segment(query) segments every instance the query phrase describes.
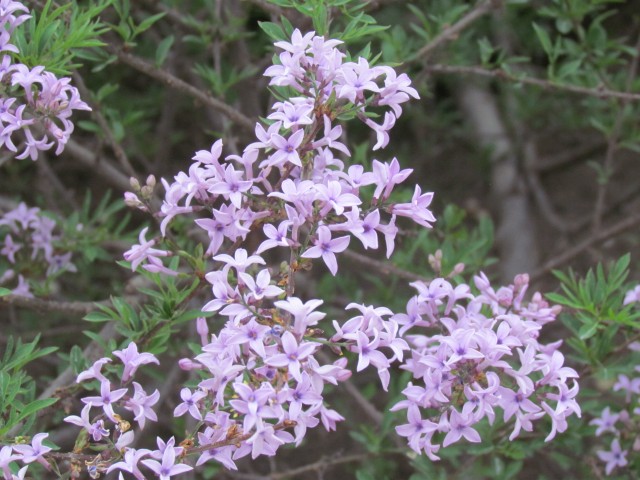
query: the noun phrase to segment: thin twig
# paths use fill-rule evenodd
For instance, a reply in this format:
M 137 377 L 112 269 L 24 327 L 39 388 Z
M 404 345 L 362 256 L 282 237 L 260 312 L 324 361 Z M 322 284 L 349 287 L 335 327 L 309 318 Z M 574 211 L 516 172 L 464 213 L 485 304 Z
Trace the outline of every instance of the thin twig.
M 409 61 L 425 61 L 430 55 L 430 54 L 442 44 L 456 38 L 458 34 L 474 22 L 492 10 L 499 7 L 502 2 L 495 0 L 488 0 L 479 3 L 456 23 L 446 28 L 435 37 L 426 45 L 419 50 L 416 54 L 411 57 Z
M 624 122 L 626 106 L 629 104 L 630 99 L 623 99 L 619 103 L 614 125 L 607 139 L 607 149 L 602 168 L 607 176 L 614 170 L 615 155 L 618 149 L 618 142 L 622 132 L 622 127 Z M 609 181 L 607 179 L 599 183 L 594 209 L 592 224 L 592 230 L 596 232 L 600 229 L 605 208 L 605 204 Z M 627 75 L 625 89 L 627 92 L 632 88 L 638 68 L 638 63 L 640 59 L 640 35 L 635 46 L 636 53 L 629 67 Z
M 81 75 L 74 73 L 73 75 L 74 81 L 83 99 L 89 103 L 92 109 L 91 115 L 98 124 L 102 131 L 107 142 L 110 146 L 116 158 L 129 176 L 138 177 L 128 158 L 126 153 L 120 144 L 116 139 L 107 121 L 101 112 L 99 104 L 93 100 L 93 96 L 86 86 Z
M 523 76 L 514 75 L 502 69 L 489 69 L 479 66 L 460 66 L 437 64 L 425 65 L 424 70 L 428 73 L 457 74 L 467 74 L 488 77 L 510 82 L 536 86 L 547 89 L 564 91 L 589 96 L 600 98 L 616 98 L 631 101 L 640 101 L 640 93 L 623 92 L 604 88 L 596 88 L 582 87 L 574 85 L 561 84 L 542 79 Z
M 255 126 L 255 122 L 239 111 L 235 109 L 218 99 L 200 90 L 163 69 L 158 68 L 144 59 L 118 49 L 111 49 L 121 62 L 161 82 L 170 87 L 186 94 L 198 100 L 208 106 L 224 114 L 231 120 L 248 132 L 253 133 Z
M 389 262 L 385 262 L 373 259 L 364 255 L 348 250 L 342 253 L 348 258 L 365 266 L 370 268 L 370 272 L 388 275 L 393 275 L 406 280 L 417 281 L 430 282 L 430 279 L 400 268 Z
M 115 167 L 104 158 L 94 151 L 89 149 L 73 140 L 69 140 L 65 149 L 65 153 L 71 156 L 84 166 L 93 170 L 104 180 L 120 190 L 127 191 L 131 189 L 130 184 L 129 177 Z
M 372 453 L 362 453 L 342 456 L 326 457 L 321 458 L 319 461 L 296 468 L 287 471 L 274 473 L 265 477 L 266 479 L 273 480 L 281 480 L 291 478 L 296 478 L 300 475 L 309 472 L 318 471 L 323 471 L 334 466 L 346 463 L 351 463 L 363 461 L 371 457 Z
M 579 243 L 574 247 L 565 251 L 549 260 L 542 267 L 531 274 L 530 277 L 532 281 L 537 280 L 554 269 L 564 264 L 574 258 L 593 245 L 604 241 L 636 226 L 640 223 L 640 213 L 636 213 L 615 224 L 607 229 L 601 230 L 585 240 Z
M 10 305 L 34 310 L 45 313 L 54 312 L 63 313 L 69 315 L 78 316 L 85 315 L 96 309 L 96 303 L 92 302 L 68 302 L 40 299 L 42 298 L 31 298 L 19 295 L 11 295 L 13 294 L 0 297 L 0 305 Z

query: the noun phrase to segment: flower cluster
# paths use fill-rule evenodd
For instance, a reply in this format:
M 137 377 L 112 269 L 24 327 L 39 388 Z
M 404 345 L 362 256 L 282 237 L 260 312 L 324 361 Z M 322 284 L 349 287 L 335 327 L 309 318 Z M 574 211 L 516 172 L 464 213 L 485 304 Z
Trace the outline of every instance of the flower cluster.
M 173 417 L 190 416 L 196 427 L 181 444 L 157 439 L 158 450 L 127 448 L 128 426 L 114 407 L 130 411 L 141 429 L 154 416 L 155 393 L 149 395 L 135 382 L 133 396 L 126 388 L 138 365 L 155 361 L 155 357 L 138 353 L 134 343 L 116 354 L 125 365 L 118 389 L 100 372 L 110 359 L 101 359 L 77 380 L 98 379 L 101 395 L 85 397 L 83 413 L 66 419 L 83 427 L 94 442 L 102 442 L 117 425 L 112 439 L 123 459 L 107 466 L 99 455 L 90 465 L 93 473 L 118 470 L 143 479 L 142 467 L 165 479 L 192 469 L 183 460 L 197 454 L 196 467 L 213 460 L 232 470 L 241 457 L 273 456 L 283 444 L 300 444 L 309 429 L 321 424 L 330 431 L 344 418 L 330 407 L 325 396 L 328 384 L 336 385 L 352 376 L 347 358 L 357 357 L 356 371 L 374 367 L 385 390 L 389 386 L 391 365 L 397 363 L 414 374 L 415 382 L 404 390 L 406 398 L 395 409 L 407 409 L 410 424 L 397 427 L 413 449 L 437 458 L 436 434 L 445 447 L 463 438 L 480 441 L 472 425 L 484 418 L 495 420 L 494 406 L 503 409 L 505 420 L 516 418 L 512 438 L 545 414 L 553 420 L 549 439 L 566 428 L 566 417 L 581 412 L 574 399 L 578 390 L 575 371 L 565 366 L 558 344 L 543 345 L 538 342 L 541 326 L 554 319 L 559 309 L 549 307 L 537 293 L 529 303 L 524 301 L 528 278 L 520 275 L 514 285 L 494 291 L 484 276 L 475 279 L 480 294 L 473 296 L 468 285 L 453 286 L 443 279 L 414 284 L 419 293 L 409 301 L 406 314 L 396 314 L 387 308 L 352 303 L 346 306 L 356 314 L 345 321 L 333 320 L 334 334 L 325 336 L 320 299 L 295 296 L 295 278 L 319 259 L 334 276 L 339 271 L 338 258 L 355 237 L 365 249 L 379 249 L 383 239 L 387 257 L 394 251 L 398 217 L 405 217 L 428 229 L 435 220 L 429 208 L 433 196 L 416 186 L 410 202 L 394 203 L 393 190 L 407 179 L 412 170 L 402 169 L 397 159 L 373 162 L 370 171 L 339 158 L 350 157 L 337 120 L 348 115 L 359 119 L 375 131 L 374 151 L 388 144 L 388 132 L 402 112 L 401 104 L 418 95 L 405 74 L 399 75 L 390 67 L 372 66 L 362 57 L 350 62 L 337 47 L 341 42 L 295 31 L 290 42 L 278 42 L 280 63 L 266 70 L 272 84 L 290 96 L 274 105 L 267 126 L 256 124 L 256 139 L 239 155 L 222 156 L 222 141 L 196 153 L 188 172 L 179 172 L 172 183 L 162 180 L 166 192 L 160 211 L 160 234 L 148 240 L 148 227 L 140 232 L 140 242 L 124 254 L 132 268 L 176 276 L 181 270 L 163 262 L 164 257 L 185 255 L 170 237 L 173 218 L 188 215 L 207 237 L 206 257 L 212 268 L 204 277 L 211 287 L 211 297 L 202 310 L 225 320 L 214 333 L 203 316 L 195 321 L 202 348 L 198 355 L 180 360 L 180 368 L 191 371 L 196 383 L 182 389 Z M 128 204 L 153 213 L 149 192 L 156 182 L 151 176 L 146 186 L 126 194 Z M 274 269 L 268 263 L 280 253 L 290 259 Z M 371 120 L 377 113 L 384 119 L 380 125 Z M 89 412 L 96 407 L 103 411 L 94 418 Z
M 496 420 L 497 409 L 501 409 L 504 422 L 513 419 L 514 426 L 509 438 L 515 439 L 522 431 L 532 431 L 534 421 L 546 416 L 551 420 L 551 430 L 546 438 L 547 442 L 567 428 L 567 417 L 573 414 L 580 416 L 581 410 L 575 399 L 578 392 L 577 371 L 564 365 L 564 358 L 558 349 L 561 341 L 546 345 L 539 342 L 540 331 L 543 325 L 554 320 L 560 307 L 550 307 L 537 292 L 528 303 L 523 299 L 528 286 L 528 275 L 517 275 L 513 285 L 494 290 L 485 276 L 475 276 L 475 285 L 481 293 L 474 295 L 469 286 L 462 284 L 455 287 L 442 278 L 426 284 L 419 282 L 412 284 L 418 292 L 407 304 L 407 312 L 392 317 L 401 325 L 401 333 L 412 331 L 406 337 L 411 346 L 411 351 L 401 368 L 411 372 L 414 380 L 403 392 L 406 398 L 395 405 L 392 410 L 406 409 L 409 423 L 395 428 L 400 436 L 407 437 L 410 447 L 418 453 L 424 452 L 434 460 L 438 450 L 464 438 L 471 442 L 481 442 L 474 425 L 486 418 L 491 424 Z
M 114 355 L 119 358 L 123 365 L 118 384 L 114 384 L 102 370 L 104 366 L 112 363 L 112 359 L 107 357 L 99 359 L 87 370 L 79 374 L 76 380 L 78 383 L 97 380 L 100 384 L 100 394 L 96 396 L 87 396 L 81 399 L 85 405 L 79 416 L 75 415 L 67 416 L 64 421 L 82 427 L 86 433 L 85 445 L 91 439 L 93 445 L 105 447 L 114 446 L 123 461 L 107 463 L 99 453 L 92 461 L 86 461 L 86 468 L 91 478 L 99 478 L 102 473 L 118 470 L 134 473 L 135 478 L 144 478 L 137 467 L 134 472 L 130 458 L 135 452 L 136 462 L 143 457 L 149 457 L 141 462 L 154 472 L 158 472 L 167 466 L 172 475 L 192 469 L 186 465 L 168 465 L 168 460 L 163 457 L 170 457 L 174 451 L 173 447 L 174 439 L 166 443 L 158 438 L 158 450 L 132 450 L 127 447 L 134 441 L 134 433 L 129 422 L 123 418 L 127 410 L 142 431 L 145 425 L 146 420 L 157 421 L 157 417 L 152 407 L 159 401 L 158 389 L 148 395 L 143 387 L 132 379 L 139 366 L 150 363 L 159 363 L 155 356 L 146 352 L 140 353 L 135 343 L 131 342 L 125 349 L 113 351 Z M 24 444 L 5 445 L 0 451 L 0 464 L 5 480 L 23 479 L 31 462 L 39 462 L 49 471 L 50 465 L 46 457 L 53 448 L 43 445 L 43 441 L 48 437 L 48 433 L 38 433 L 33 438 L 30 445 Z M 25 464 L 16 476 L 11 473 L 11 462 L 20 462 Z M 76 462 L 73 470 L 78 473 L 85 467 Z M 98 413 L 91 414 L 92 409 L 99 409 Z M 129 384 L 134 386 L 131 394 Z M 121 413 L 116 413 L 116 407 Z
M 362 57 L 356 62 L 343 62 L 345 55 L 336 48 L 337 40 L 325 40 L 312 32 L 303 36 L 296 29 L 291 43 L 279 42 L 275 44 L 285 50 L 280 56 L 281 64 L 266 69 L 273 85 L 289 85 L 296 95 L 274 105 L 274 112 L 267 117 L 273 122 L 265 129 L 259 122 L 255 130 L 257 141 L 247 146 L 242 156 L 230 155 L 221 163 L 222 141 L 215 142 L 209 151 L 198 151 L 188 172 L 180 172 L 171 184 L 162 179 L 166 192 L 161 209 L 161 234 L 165 237 L 168 224 L 178 215 L 204 211 L 211 214 L 195 221 L 209 236 L 208 255 L 215 256 L 226 241 L 231 244 L 245 240 L 249 232 L 261 223 L 266 238 L 257 250 L 256 255 L 278 246 L 295 250 L 299 258 L 321 258 L 334 276 L 338 269 L 336 254 L 345 250 L 350 242 L 350 235 L 336 236 L 344 232 L 359 239 L 365 248 L 378 248 L 378 235 L 383 234 L 388 257 L 393 252 L 397 216 L 408 217 L 428 228 L 435 219 L 429 209 L 432 193 L 424 193 L 417 185 L 410 203 L 389 203 L 394 187 L 406 179 L 412 170 L 401 168 L 397 159 L 385 163 L 374 159 L 372 171 L 368 172 L 360 165 L 348 166 L 334 154 L 349 155 L 349 149 L 339 141 L 343 127 L 333 124 L 340 115 L 354 113 L 377 132 L 378 141 L 374 149 L 388 144 L 388 131 L 402 111 L 400 104 L 418 95 L 405 74 L 397 75 L 393 69 L 382 66 L 370 67 Z M 157 239 L 147 240 L 143 230 L 140 242 L 124 255 L 134 268 L 141 264 L 149 271 L 171 274 L 160 259 L 172 253 L 155 248 Z M 386 121 L 376 126 L 365 113 L 373 107 L 383 108 Z M 373 196 L 365 203 L 360 196 L 361 187 L 374 186 Z M 133 193 L 127 193 L 127 204 L 143 206 L 144 202 Z M 385 223 L 383 213 L 391 216 Z
M 605 474 L 609 475 L 618 467 L 625 467 L 628 463 L 627 455 L 631 452 L 636 452 L 640 450 L 640 437 L 638 433 L 638 426 L 640 422 L 640 408 L 637 404 L 640 400 L 640 377 L 631 377 L 621 373 L 613 387 L 614 391 L 625 392 L 624 407 L 615 408 L 615 410 L 608 406 L 603 409 L 600 416 L 591 420 L 589 424 L 596 427 L 595 436 L 599 437 L 607 435 L 611 437 L 609 450 L 599 450 L 595 453 L 601 461 L 605 463 Z M 624 299 L 624 305 L 632 304 L 640 302 L 640 285 L 627 292 Z M 640 351 L 640 342 L 633 342 L 627 348 L 634 353 Z M 640 365 L 636 365 L 633 370 L 640 373 Z
M 5 54 L 0 61 L 0 82 L 3 86 L 3 93 L 0 97 L 0 145 L 15 153 L 22 150 L 15 158 L 22 159 L 29 158 L 36 160 L 40 151 L 46 151 L 56 145 L 55 154 L 59 155 L 63 150 L 74 128 L 70 118 L 74 110 L 90 110 L 89 106 L 81 100 L 77 89 L 70 84 L 71 78 L 58 78 L 42 66 L 30 67 L 20 63 L 15 63 L 10 55 Z M 15 28 L 30 18 L 27 7 L 18 1 L 10 0 L 0 0 L 0 52 L 19 53 L 17 47 L 10 43 Z
M 17 286 L 12 289 L 14 294 L 31 297 L 32 296 L 27 278 L 32 278 L 39 274 L 48 278 L 65 271 L 76 272 L 76 267 L 71 261 L 71 252 L 65 251 L 54 245 L 60 238 L 54 231 L 57 223 L 50 218 L 43 215 L 39 208 L 30 208 L 21 202 L 18 207 L 0 216 L 0 258 L 4 257 L 8 266 L 0 275 L 0 285 L 7 284 L 17 278 Z

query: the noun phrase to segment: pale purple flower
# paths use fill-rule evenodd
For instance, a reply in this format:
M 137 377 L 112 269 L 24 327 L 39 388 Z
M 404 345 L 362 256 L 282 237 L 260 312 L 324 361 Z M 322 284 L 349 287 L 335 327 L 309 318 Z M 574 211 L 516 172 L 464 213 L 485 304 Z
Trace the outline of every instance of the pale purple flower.
M 606 432 L 610 432 L 615 433 L 617 430 L 615 426 L 616 423 L 620 417 L 620 413 L 611 413 L 610 407 L 606 407 L 602 412 L 600 417 L 592 419 L 588 424 L 598 426 L 594 435 L 599 436 Z
M 202 415 L 198 407 L 198 402 L 206 397 L 206 393 L 202 391 L 195 391 L 193 394 L 189 388 L 183 388 L 180 393 L 180 397 L 184 401 L 175 408 L 173 413 L 174 417 L 179 417 L 189 412 L 192 417 L 199 421 L 202 421 Z
M 193 467 L 182 463 L 178 464 L 175 463 L 176 457 L 176 452 L 172 446 L 168 446 L 164 450 L 161 458 L 161 462 L 151 459 L 147 459 L 140 461 L 158 476 L 160 480 L 170 480 L 171 477 L 193 470 Z
M 448 423 L 448 431 L 441 446 L 446 447 L 458 441 L 463 437 L 473 443 L 479 443 L 481 439 L 477 431 L 469 426 L 474 423 L 472 417 L 468 414 L 464 415 L 460 413 L 455 409 L 451 408 Z
M 227 254 L 221 254 L 213 257 L 214 260 L 225 263 L 224 269 L 227 271 L 232 267 L 236 269 L 239 273 L 245 271 L 250 265 L 257 264 L 265 264 L 265 260 L 258 255 L 253 255 L 249 256 L 246 250 L 242 248 L 238 248 L 235 252 L 233 257 Z
M 639 302 L 640 300 L 640 285 L 639 285 L 634 288 L 626 292 L 625 297 L 623 303 L 623 305 L 627 305 L 633 303 Z
M 122 398 L 127 392 L 127 388 L 124 388 L 111 391 L 111 383 L 107 380 L 101 382 L 100 396 L 85 397 L 81 399 L 85 404 L 89 404 L 95 407 L 102 407 L 107 417 L 115 423 L 117 423 L 115 416 L 114 418 L 115 413 L 113 409 L 113 404 Z
M 158 420 L 155 412 L 151 407 L 159 401 L 160 395 L 159 391 L 157 389 L 149 396 L 138 382 L 133 382 L 134 390 L 134 394 L 125 404 L 125 408 L 134 412 L 134 419 L 140 427 L 140 429 L 144 429 L 147 418 L 148 419 L 154 422 Z
M 280 165 L 287 162 L 297 166 L 302 167 L 301 159 L 297 150 L 302 143 L 304 136 L 304 130 L 300 129 L 294 133 L 289 138 L 285 138 L 278 134 L 274 134 L 271 138 L 271 142 L 276 149 L 276 151 L 270 156 L 268 161 L 269 165 Z
M 210 186 L 208 190 L 210 193 L 223 195 L 224 197 L 229 199 L 236 208 L 241 208 L 242 202 L 242 193 L 250 190 L 253 184 L 253 181 L 243 180 L 244 175 L 243 172 L 235 170 L 232 165 L 228 165 L 224 171 L 224 178 Z
M 330 272 L 335 276 L 338 269 L 335 253 L 343 252 L 348 246 L 351 237 L 345 236 L 334 239 L 331 238 L 331 231 L 325 226 L 320 226 L 317 231 L 317 237 L 314 246 L 305 251 L 301 256 L 304 258 L 317 258 L 322 257 Z
M 138 464 L 142 458 L 150 454 L 152 452 L 147 449 L 138 449 L 128 448 L 124 454 L 124 458 L 119 462 L 114 463 L 107 469 L 107 473 L 110 473 L 115 470 L 121 470 L 133 474 L 137 480 L 144 480 L 145 478 L 144 474 L 139 470 Z
M 4 478 L 11 478 L 11 473 L 9 465 L 13 462 L 21 459 L 21 455 L 13 453 L 13 446 L 3 446 L 0 450 L 0 468 L 4 474 Z
M 50 435 L 47 433 L 38 433 L 33 437 L 30 445 L 22 444 L 13 446 L 14 451 L 22 456 L 20 460 L 24 463 L 31 463 L 36 461 L 44 466 L 49 470 L 50 466 L 43 456 L 47 453 L 52 450 L 50 447 L 46 447 L 41 443 Z
M 10 234 L 5 235 L 4 247 L 0 250 L 0 254 L 2 254 L 6 256 L 10 263 L 15 263 L 15 255 L 22 247 L 22 245 L 14 243 L 12 238 Z
M 287 238 L 289 228 L 294 223 L 288 220 L 284 220 L 278 225 L 277 229 L 271 224 L 264 224 L 263 231 L 267 239 L 262 242 L 256 252 L 258 255 L 269 249 L 279 246 L 284 247 L 289 247 L 293 241 Z
M 267 358 L 264 362 L 269 365 L 282 368 L 286 367 L 293 378 L 298 381 L 302 381 L 301 368 L 301 362 L 309 356 L 318 348 L 319 344 L 310 342 L 304 342 L 298 343 L 292 332 L 286 331 L 282 336 L 282 349 L 284 353 L 277 354 Z
M 80 417 L 74 415 L 65 417 L 64 421 L 84 428 L 90 436 L 91 435 L 94 441 L 98 442 L 109 435 L 109 430 L 105 429 L 103 420 L 98 420 L 92 424 L 89 418 L 89 414 L 92 404 L 88 404 L 82 409 Z
M 627 461 L 626 456 L 628 452 L 622 449 L 618 439 L 614 438 L 611 444 L 611 451 L 606 451 L 602 450 L 595 452 L 604 463 L 606 461 L 605 472 L 609 476 L 616 467 L 622 467 L 627 465 Z
M 139 245 L 133 245 L 130 250 L 124 253 L 124 258 L 131 263 L 132 272 L 136 270 L 140 263 L 153 257 L 167 256 L 171 254 L 169 252 L 153 248 L 156 243 L 155 239 L 147 241 L 146 238 L 146 234 L 148 230 L 148 227 L 144 227 L 139 234 Z
M 332 208 L 339 216 L 343 213 L 345 208 L 359 205 L 363 202 L 355 195 L 350 193 L 343 193 L 341 184 L 337 181 L 329 181 L 327 185 L 319 184 L 315 186 L 316 192 L 316 199 L 325 203 L 325 207 L 321 211 L 321 215 L 326 215 Z
M 76 383 L 80 383 L 87 380 L 93 379 L 97 379 L 102 382 L 107 381 L 106 377 L 101 373 L 101 370 L 104 365 L 111 362 L 113 360 L 107 357 L 103 357 L 95 361 L 90 368 L 82 372 L 78 375 L 76 379 Z
M 119 358 L 124 363 L 124 369 L 122 377 L 122 382 L 125 383 L 131 379 L 140 365 L 151 363 L 159 364 L 158 359 L 152 354 L 147 352 L 139 353 L 137 345 L 134 342 L 130 342 L 126 349 L 113 351 L 113 354 Z

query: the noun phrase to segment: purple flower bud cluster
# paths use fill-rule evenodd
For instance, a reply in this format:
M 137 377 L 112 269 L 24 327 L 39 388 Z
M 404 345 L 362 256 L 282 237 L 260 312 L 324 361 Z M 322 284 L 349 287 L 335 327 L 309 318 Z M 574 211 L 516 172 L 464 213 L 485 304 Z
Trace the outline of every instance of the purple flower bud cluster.
M 9 266 L 0 274 L 0 285 L 12 283 L 17 278 L 17 286 L 13 288 L 13 294 L 32 297 L 27 278 L 38 274 L 49 277 L 63 271 L 76 272 L 76 267 L 71 261 L 71 252 L 66 252 L 54 245 L 61 237 L 54 233 L 56 222 L 50 218 L 43 215 L 39 208 L 30 208 L 21 202 L 18 207 L 6 213 L 0 217 L 0 240 L 0 259 L 4 259 Z
M 408 332 L 406 338 L 412 348 L 401 367 L 413 374 L 413 380 L 403 392 L 405 399 L 397 403 L 391 410 L 407 409 L 408 423 L 396 428 L 399 435 L 407 438 L 411 448 L 419 453 L 424 452 L 435 461 L 438 450 L 464 438 L 471 442 L 480 442 L 480 436 L 473 426 L 484 419 L 493 424 L 500 408 L 504 423 L 513 419 L 514 427 L 508 439 L 515 439 L 523 431 L 532 431 L 534 421 L 546 416 L 551 420 L 551 430 L 545 440 L 549 441 L 567 428 L 567 417 L 573 414 L 580 416 L 582 411 L 576 401 L 578 372 L 564 365 L 564 357 L 558 349 L 561 343 L 543 344 L 539 342 L 540 331 L 543 325 L 554 320 L 560 309 L 548 305 L 537 292 L 528 303 L 523 299 L 528 286 L 528 275 L 517 275 L 513 284 L 494 291 L 485 275 L 475 276 L 475 285 L 481 293 L 474 295 L 469 286 L 462 284 L 455 287 L 443 279 L 435 279 L 428 284 L 417 282 L 412 284 L 418 293 L 407 303 L 407 312 L 391 317 L 401 325 L 401 333 Z
M 20 63 L 15 63 L 10 55 L 5 54 L 0 61 L 0 82 L 3 86 L 3 93 L 0 97 L 0 145 L 15 153 L 22 150 L 15 158 L 20 159 L 30 158 L 36 160 L 40 151 L 46 151 L 56 145 L 55 154 L 59 155 L 63 150 L 74 128 L 70 118 L 74 110 L 91 110 L 89 106 L 81 100 L 77 89 L 70 84 L 71 78 L 59 78 L 40 65 L 32 68 Z M 0 52 L 8 52 L 19 53 L 17 47 L 10 43 L 15 28 L 30 18 L 27 7 L 20 2 L 9 0 L 0 0 Z

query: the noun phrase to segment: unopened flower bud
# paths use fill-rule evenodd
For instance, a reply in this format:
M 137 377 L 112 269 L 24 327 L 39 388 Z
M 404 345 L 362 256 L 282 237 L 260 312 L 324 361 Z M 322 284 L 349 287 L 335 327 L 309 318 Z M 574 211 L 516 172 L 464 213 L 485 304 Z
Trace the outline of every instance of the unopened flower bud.
M 129 180 L 131 188 L 136 192 L 140 190 L 140 184 L 138 180 L 134 177 L 130 177 L 130 180 Z
M 210 344 L 208 336 L 209 332 L 208 325 L 204 317 L 198 317 L 196 320 L 196 328 L 197 332 L 200 336 L 202 346 L 206 346 L 209 342 Z
M 183 370 L 185 371 L 189 371 L 202 368 L 201 367 L 201 366 L 190 359 L 186 358 L 181 358 L 178 362 L 179 367 Z
M 456 264 L 453 269 L 451 274 L 452 276 L 462 274 L 464 271 L 465 267 L 464 263 L 463 263 L 459 262 L 461 263 Z
M 124 197 L 124 201 L 126 205 L 130 207 L 135 208 L 141 205 L 142 204 L 137 195 L 131 192 L 125 192 Z
M 152 188 L 154 188 L 156 184 L 156 180 L 154 175 L 149 175 L 146 180 L 146 185 Z
M 152 197 L 153 193 L 153 188 L 148 186 L 149 185 L 145 185 L 145 186 L 141 188 L 141 194 L 144 199 L 149 199 Z

